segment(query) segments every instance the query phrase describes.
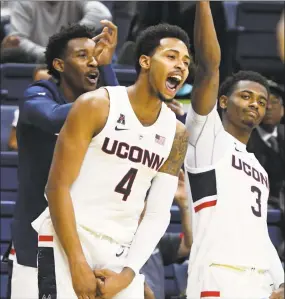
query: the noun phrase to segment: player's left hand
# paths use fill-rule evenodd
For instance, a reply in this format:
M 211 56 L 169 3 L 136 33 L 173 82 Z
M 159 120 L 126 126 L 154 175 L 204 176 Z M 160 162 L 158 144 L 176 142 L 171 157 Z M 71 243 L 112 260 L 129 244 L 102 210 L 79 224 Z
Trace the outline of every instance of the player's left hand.
M 184 115 L 183 104 L 178 101 L 174 99 L 173 99 L 171 103 L 166 103 L 167 106 L 177 115 L 183 116 Z
M 102 32 L 93 38 L 91 39 L 96 42 L 95 48 L 94 51 L 94 55 L 97 61 L 99 66 L 111 64 L 113 55 L 117 45 L 117 26 L 116 26 L 110 21 L 106 20 L 102 20 L 101 22 L 104 26 Z
M 284 299 L 284 285 L 280 287 L 278 287 L 280 288 L 272 292 L 271 297 L 270 295 L 269 299 Z
M 104 299 L 108 299 L 113 297 L 118 293 L 125 288 L 131 283 L 132 279 L 131 279 L 123 273 L 124 269 L 121 273 L 117 273 L 108 269 L 96 269 L 95 268 L 94 273 L 97 279 L 97 286 L 99 289 L 100 294 L 100 298 Z

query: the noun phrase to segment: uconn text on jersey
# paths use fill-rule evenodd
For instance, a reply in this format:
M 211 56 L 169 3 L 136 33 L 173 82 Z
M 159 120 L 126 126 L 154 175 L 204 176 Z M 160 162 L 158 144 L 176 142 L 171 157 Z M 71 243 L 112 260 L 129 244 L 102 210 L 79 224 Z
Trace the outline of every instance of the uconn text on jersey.
M 143 149 L 137 146 L 131 146 L 125 142 L 120 142 L 117 140 L 110 141 L 110 138 L 106 137 L 102 146 L 102 151 L 107 154 L 114 155 L 122 159 L 127 159 L 132 162 L 137 163 L 141 163 L 152 169 L 158 170 L 162 166 L 164 159 L 159 156 L 158 154 L 154 153 L 150 153 L 147 149 Z

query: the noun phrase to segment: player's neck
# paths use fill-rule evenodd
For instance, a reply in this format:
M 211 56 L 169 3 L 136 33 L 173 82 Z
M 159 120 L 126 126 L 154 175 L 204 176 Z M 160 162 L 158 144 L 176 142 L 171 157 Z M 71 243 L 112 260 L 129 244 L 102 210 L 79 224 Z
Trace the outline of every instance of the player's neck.
M 79 91 L 77 92 L 71 88 L 69 86 L 66 82 L 67 81 L 62 80 L 59 85 L 59 87 L 67 102 L 71 103 L 75 101 L 82 93 Z
M 227 132 L 242 143 L 246 145 L 247 144 L 251 134 L 251 130 L 250 130 L 246 128 L 240 128 L 238 127 L 234 124 L 230 122 L 225 118 L 223 120 L 223 125 L 226 132 Z
M 142 80 L 138 80 L 135 84 L 127 88 L 128 94 L 130 101 L 132 107 L 136 115 L 143 125 L 148 126 L 153 124 L 157 119 L 159 115 L 161 108 L 162 103 L 156 95 L 150 91 L 150 87 L 147 81 L 143 78 Z

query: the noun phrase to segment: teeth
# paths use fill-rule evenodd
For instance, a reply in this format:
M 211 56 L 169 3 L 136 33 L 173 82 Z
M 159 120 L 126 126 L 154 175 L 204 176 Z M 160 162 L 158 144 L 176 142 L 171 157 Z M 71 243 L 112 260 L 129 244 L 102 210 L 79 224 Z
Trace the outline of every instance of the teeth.
M 171 77 L 171 78 L 175 78 L 177 81 L 181 81 L 182 79 L 182 77 L 178 75 L 174 75 L 172 76 Z

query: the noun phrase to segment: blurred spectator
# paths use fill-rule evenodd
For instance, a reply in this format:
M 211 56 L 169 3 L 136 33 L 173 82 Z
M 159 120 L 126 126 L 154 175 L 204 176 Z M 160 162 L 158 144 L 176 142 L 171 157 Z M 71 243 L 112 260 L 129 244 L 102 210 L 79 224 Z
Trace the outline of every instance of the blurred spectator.
M 285 13 L 283 10 L 283 12 L 277 26 L 277 32 L 278 48 L 281 60 L 285 63 L 285 39 L 284 41 L 285 30 L 284 17 Z
M 113 21 L 117 26 L 118 28 L 118 42 L 116 50 L 116 53 L 119 53 L 123 45 L 126 41 L 128 36 L 131 24 L 132 21 L 135 15 L 137 2 L 135 1 L 102 1 L 102 2 L 110 11 L 112 15 Z
M 284 90 L 273 81 L 269 81 L 270 91 L 271 93 L 266 114 L 261 124 L 253 131 L 247 146 L 249 152 L 253 152 L 263 167 L 264 167 L 268 174 L 270 185 L 270 192 L 269 205 L 280 207 L 280 202 L 281 194 L 285 181 L 285 146 L 284 125 L 280 123 L 284 113 L 283 101 L 284 99 Z
M 73 23 L 79 23 L 90 27 L 94 27 L 98 32 L 102 27 L 100 20 L 105 19 L 111 20 L 112 17 L 110 12 L 107 7 L 98 1 L 86 1 L 16 1 L 11 12 L 11 26 L 9 36 L 5 38 L 2 44 L 2 48 L 6 53 L 11 47 L 14 55 L 17 55 L 15 48 L 19 49 L 28 56 L 28 63 L 31 60 L 38 63 L 44 61 L 44 52 L 50 36 L 59 31 L 62 26 L 66 26 Z M 9 62 L 11 62 L 11 58 L 9 55 Z M 23 57 L 21 62 L 25 62 Z
M 16 109 L 14 113 L 14 118 L 12 123 L 11 128 L 10 134 L 8 142 L 8 148 L 11 150 L 17 151 L 18 149 L 17 141 L 16 136 L 16 129 L 18 121 L 19 115 L 19 109 Z M 48 74 L 48 72 L 47 67 L 44 65 L 40 65 L 36 67 L 33 74 L 33 81 L 46 80 L 47 80 L 52 76 Z
M 164 266 L 179 262 L 182 259 L 188 258 L 192 244 L 192 234 L 190 216 L 188 205 L 188 201 L 186 192 L 184 172 L 180 169 L 178 188 L 176 192 L 174 200 L 179 208 L 181 216 L 182 234 L 176 233 L 168 233 L 166 232 L 158 244 L 156 248 L 147 262 L 140 271 L 145 275 L 146 282 L 154 294 L 156 299 L 165 299 L 165 289 L 164 282 L 165 278 L 164 271 Z

